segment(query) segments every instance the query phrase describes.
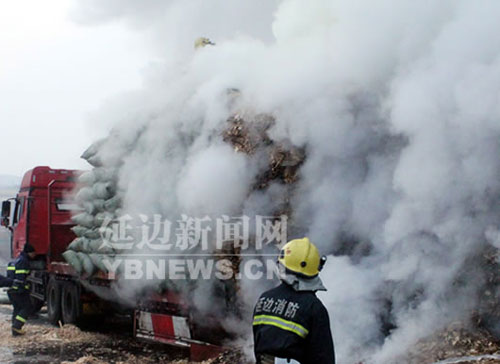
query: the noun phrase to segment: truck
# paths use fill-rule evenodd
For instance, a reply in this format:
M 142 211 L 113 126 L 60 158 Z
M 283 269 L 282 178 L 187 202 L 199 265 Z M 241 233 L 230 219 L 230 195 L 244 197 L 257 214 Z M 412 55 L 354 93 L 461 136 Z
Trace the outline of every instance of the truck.
M 30 284 L 30 295 L 34 309 L 39 310 L 46 304 L 48 319 L 54 324 L 77 324 L 88 314 L 107 310 L 120 303 L 120 297 L 113 297 L 111 286 L 117 278 L 100 271 L 92 275 L 79 274 L 64 260 L 63 254 L 70 243 L 76 238 L 71 228 L 76 225 L 72 220 L 72 215 L 81 208 L 74 202 L 73 193 L 78 186 L 78 177 L 83 171 L 64 169 L 55 169 L 45 166 L 38 166 L 26 172 L 22 180 L 19 191 L 16 196 L 2 202 L 1 217 L 1 225 L 11 231 L 10 249 L 12 258 L 18 257 L 27 242 L 34 247 L 37 256 L 31 263 L 31 270 L 28 280 Z M 147 294 L 131 308 L 124 304 L 133 319 L 133 337 L 143 340 L 157 342 L 183 348 L 188 351 L 191 360 L 200 361 L 217 356 L 224 351 L 224 347 L 216 338 L 224 335 L 214 335 L 216 328 L 211 333 L 199 326 L 189 305 L 178 292 L 166 290 L 160 293 L 154 291 Z

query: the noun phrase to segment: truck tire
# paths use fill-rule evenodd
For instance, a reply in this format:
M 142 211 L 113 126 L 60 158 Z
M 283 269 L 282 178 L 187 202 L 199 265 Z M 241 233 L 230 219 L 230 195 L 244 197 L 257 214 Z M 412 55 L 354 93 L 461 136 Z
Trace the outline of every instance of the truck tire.
M 37 314 L 41 309 L 44 305 L 44 302 L 32 296 L 30 296 L 30 299 L 32 307 L 32 314 Z
M 68 282 L 63 285 L 62 289 L 61 300 L 62 316 L 62 320 L 64 324 L 78 324 L 79 321 L 82 315 L 82 306 L 80 298 L 79 290 L 76 284 Z
M 47 287 L 46 298 L 47 296 L 47 311 L 49 320 L 53 325 L 57 325 L 61 318 L 61 284 L 54 279 L 55 278 L 50 278 Z

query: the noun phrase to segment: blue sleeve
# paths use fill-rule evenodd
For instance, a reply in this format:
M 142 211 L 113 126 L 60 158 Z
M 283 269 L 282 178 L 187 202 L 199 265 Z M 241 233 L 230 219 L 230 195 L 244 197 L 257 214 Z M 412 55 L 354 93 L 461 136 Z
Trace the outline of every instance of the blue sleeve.
M 0 275 L 0 287 L 10 287 L 12 284 L 13 280 L 2 275 Z

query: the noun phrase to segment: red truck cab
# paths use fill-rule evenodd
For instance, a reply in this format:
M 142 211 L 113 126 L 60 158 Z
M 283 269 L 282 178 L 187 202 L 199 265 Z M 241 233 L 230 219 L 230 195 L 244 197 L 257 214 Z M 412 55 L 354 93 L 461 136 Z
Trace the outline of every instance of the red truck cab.
M 77 179 L 81 172 L 77 170 L 53 169 L 47 166 L 34 168 L 25 173 L 17 197 L 2 202 L 1 225 L 11 230 L 11 258 L 17 257 L 27 242 L 34 247 L 37 257 L 32 263 L 29 280 L 31 287 L 31 295 L 34 305 L 40 308 L 46 303 L 49 320 L 54 324 L 61 323 L 77 323 L 86 311 L 97 311 L 107 302 L 94 293 L 102 292 L 103 296 L 110 297 L 115 293 L 111 288 L 114 281 L 101 271 L 90 277 L 78 274 L 64 259 L 62 254 L 74 239 L 72 213 L 81 209 L 73 200 L 74 191 L 78 187 Z M 205 335 L 198 334 L 194 321 L 187 305 L 177 293 L 168 291 L 161 294 L 146 295 L 135 307 L 130 307 L 134 320 L 134 336 L 141 339 L 169 344 L 188 349 L 192 360 L 203 360 L 217 355 L 224 349 L 220 346 L 207 343 L 213 341 Z M 120 304 L 120 297 L 115 296 L 114 301 Z
M 70 200 L 71 193 L 76 185 L 76 179 L 81 172 L 74 170 L 52 169 L 48 167 L 37 167 L 26 172 L 22 180 L 19 192 L 15 198 L 2 202 L 2 225 L 9 228 L 12 232 L 11 245 L 11 258 L 17 257 L 27 241 L 33 246 L 40 260 L 44 260 L 48 265 L 52 261 L 63 261 L 61 254 L 75 237 L 70 228 L 74 225 L 71 219 L 71 211 L 79 207 Z

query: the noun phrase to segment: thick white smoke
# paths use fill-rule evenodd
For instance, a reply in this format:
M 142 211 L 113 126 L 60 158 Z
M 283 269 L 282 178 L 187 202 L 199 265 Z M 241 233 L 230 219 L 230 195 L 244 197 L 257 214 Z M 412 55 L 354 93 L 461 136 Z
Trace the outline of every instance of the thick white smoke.
M 260 158 L 235 153 L 220 137 L 228 116 L 235 109 L 271 113 L 277 120 L 270 133 L 274 140 L 287 141 L 306 150 L 306 160 L 300 171 L 300 181 L 291 198 L 295 231 L 306 234 L 331 258 L 322 274 L 329 291 L 321 296 L 330 312 L 338 361 L 345 364 L 363 360 L 388 364 L 416 340 L 461 315 L 475 305 L 474 293 L 482 281 L 477 269 L 468 269 L 487 244 L 486 231 L 493 236 L 500 217 L 500 34 L 497 30 L 500 3 L 494 0 L 470 1 L 360 1 L 295 0 L 271 1 L 82 1 L 76 13 L 79 20 L 91 23 L 121 19 L 138 28 L 151 43 L 160 59 L 147 73 L 144 89 L 103 110 L 102 116 L 116 119 L 114 133 L 104 148 L 105 163 L 112 164 L 123 158 L 119 182 L 125 193 L 126 212 L 161 213 L 175 221 L 182 212 L 198 216 L 273 211 L 285 192 L 278 183 L 263 191 L 251 193 L 254 180 L 263 167 Z M 192 40 L 204 34 L 218 44 L 194 52 Z M 249 307 L 261 289 L 244 281 Z M 226 89 L 237 88 L 242 92 L 236 106 L 229 103 Z

